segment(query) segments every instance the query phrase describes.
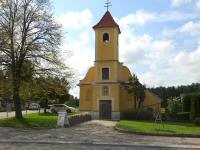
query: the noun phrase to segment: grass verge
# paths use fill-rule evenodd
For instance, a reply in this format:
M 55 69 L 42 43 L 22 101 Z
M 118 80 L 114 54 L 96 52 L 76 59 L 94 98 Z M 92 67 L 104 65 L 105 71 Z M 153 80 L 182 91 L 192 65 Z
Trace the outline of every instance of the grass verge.
M 45 127 L 56 128 L 60 128 L 57 125 L 57 121 L 58 115 L 56 114 L 50 114 L 38 113 L 34 113 L 32 114 L 24 115 L 24 117 L 22 121 L 19 121 L 14 118 L 2 119 L 0 119 L 0 126 L 2 127 L 6 127 L 23 128 L 40 127 Z M 69 116 L 74 114 L 75 113 L 70 113 Z
M 164 134 L 171 135 L 175 134 L 190 135 L 200 135 L 200 126 L 195 126 L 194 124 L 190 123 L 185 123 L 167 122 L 163 122 L 163 125 L 159 124 L 161 123 L 156 123 L 156 124 L 152 121 L 135 121 L 121 120 L 117 125 L 118 128 L 124 129 L 131 132 L 149 133 L 152 134 Z

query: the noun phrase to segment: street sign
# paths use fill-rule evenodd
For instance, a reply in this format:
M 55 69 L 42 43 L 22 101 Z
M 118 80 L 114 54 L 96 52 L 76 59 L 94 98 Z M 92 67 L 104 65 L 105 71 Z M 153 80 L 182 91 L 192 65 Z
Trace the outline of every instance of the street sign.
M 65 126 L 69 126 L 69 122 L 68 119 L 67 112 L 58 112 L 58 116 L 57 125 L 59 126 L 63 126 L 61 127 Z

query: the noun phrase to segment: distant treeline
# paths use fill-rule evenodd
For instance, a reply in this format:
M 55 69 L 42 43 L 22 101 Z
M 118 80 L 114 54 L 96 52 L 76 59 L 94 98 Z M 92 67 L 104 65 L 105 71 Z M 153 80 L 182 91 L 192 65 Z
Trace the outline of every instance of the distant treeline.
M 163 87 L 149 88 L 149 90 L 153 92 L 155 94 L 162 98 L 163 102 L 162 101 L 162 106 L 165 107 L 167 106 L 167 99 L 171 97 L 176 97 L 181 95 L 179 94 L 185 94 L 189 93 L 200 92 L 200 83 L 194 83 L 190 85 L 185 85 L 174 87 L 176 86 L 168 87 Z

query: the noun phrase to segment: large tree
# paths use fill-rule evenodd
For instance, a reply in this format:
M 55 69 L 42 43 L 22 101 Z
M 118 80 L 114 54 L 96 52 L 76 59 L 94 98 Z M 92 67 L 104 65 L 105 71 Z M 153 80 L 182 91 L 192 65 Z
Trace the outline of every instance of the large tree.
M 37 73 L 52 73 L 55 75 L 59 73 L 60 67 L 63 67 L 58 58 L 59 47 L 61 40 L 61 25 L 57 24 L 51 12 L 51 6 L 49 0 L 0 0 L 0 65 L 4 66 L 4 68 L 11 67 L 12 76 L 13 98 L 15 107 L 16 115 L 16 119 L 22 119 L 21 104 L 19 92 L 21 87 L 23 64 L 28 61 L 33 65 Z

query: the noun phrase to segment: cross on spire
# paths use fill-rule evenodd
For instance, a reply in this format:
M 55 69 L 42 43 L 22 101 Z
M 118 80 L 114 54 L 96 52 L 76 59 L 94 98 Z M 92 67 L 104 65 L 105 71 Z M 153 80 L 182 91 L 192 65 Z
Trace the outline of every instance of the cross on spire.
M 108 12 L 110 6 L 112 6 L 110 0 L 107 0 L 107 3 L 106 1 L 104 7 L 108 8 L 107 9 Z

